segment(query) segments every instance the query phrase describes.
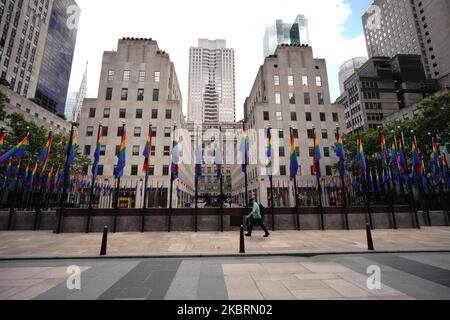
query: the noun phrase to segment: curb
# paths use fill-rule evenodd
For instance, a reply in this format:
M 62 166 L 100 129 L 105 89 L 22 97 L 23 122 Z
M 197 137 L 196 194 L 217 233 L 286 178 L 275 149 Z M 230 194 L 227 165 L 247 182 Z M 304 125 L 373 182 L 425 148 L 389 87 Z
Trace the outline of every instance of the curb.
M 0 257 L 0 262 L 15 261 L 35 261 L 58 260 L 85 260 L 132 259 L 168 259 L 183 258 L 187 259 L 196 258 L 239 258 L 268 257 L 304 257 L 308 258 L 317 256 L 336 255 L 357 255 L 380 254 L 397 254 L 420 253 L 450 253 L 450 249 L 408 249 L 402 250 L 397 249 L 395 250 L 382 250 L 370 251 L 366 250 L 362 251 L 320 251 L 302 252 L 260 253 L 248 253 L 244 254 L 232 253 L 215 254 L 201 253 L 194 253 L 190 254 L 182 253 L 178 254 L 174 253 L 169 254 L 139 255 L 117 255 L 95 256 L 50 256 L 36 257 L 32 256 L 16 257 Z

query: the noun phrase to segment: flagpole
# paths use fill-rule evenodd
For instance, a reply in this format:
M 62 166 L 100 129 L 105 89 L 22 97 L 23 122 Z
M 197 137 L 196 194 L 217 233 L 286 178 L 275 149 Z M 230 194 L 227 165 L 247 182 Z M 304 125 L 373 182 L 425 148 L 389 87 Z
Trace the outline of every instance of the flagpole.
M 92 212 L 92 205 L 94 193 L 94 188 L 96 177 L 93 172 L 92 174 L 91 187 L 90 192 L 87 221 L 86 228 L 86 233 L 89 233 L 90 228 L 90 224 Z M 99 122 L 98 134 L 97 135 L 96 146 L 98 142 L 99 141 L 102 128 L 102 122 Z M 97 169 L 93 168 L 93 171 Z
M 350 230 L 349 225 L 348 209 L 347 196 L 346 187 L 344 178 L 345 168 L 345 163 L 341 163 L 341 160 L 339 163 L 340 171 L 340 175 L 342 187 L 343 201 L 343 206 L 346 229 L 346 230 Z M 336 125 L 337 129 L 338 141 L 341 134 L 340 129 L 338 124 Z
M 425 192 L 423 182 L 423 169 L 422 167 L 422 172 L 420 173 L 419 190 L 420 202 L 421 202 L 424 218 L 427 218 L 429 223 L 432 220 L 429 218 L 430 214 L 429 208 L 427 202 L 426 204 L 425 196 Z M 414 134 L 414 130 L 411 130 L 411 134 L 413 135 L 413 140 L 419 160 L 422 165 L 422 155 L 419 149 L 416 136 Z M 415 170 L 415 169 L 416 168 L 412 169 Z
M 383 168 L 383 181 L 384 183 L 386 173 L 387 174 L 391 174 L 389 172 L 385 173 L 384 170 L 388 170 L 389 168 L 388 163 L 388 159 L 386 158 L 387 150 L 383 150 L 388 147 L 387 146 L 386 144 L 386 140 L 384 138 L 384 145 L 382 138 L 383 138 L 383 134 L 381 130 L 381 129 L 380 125 L 378 128 L 379 130 L 379 134 L 380 144 L 382 147 L 382 153 L 381 157 L 382 157 L 383 166 L 386 166 L 386 168 Z M 386 181 L 388 196 L 390 200 L 391 212 L 392 219 L 395 231 L 396 230 L 398 229 L 397 224 L 395 210 L 394 195 L 391 191 L 390 181 Z M 392 175 L 390 179 L 393 179 Z
M 402 131 L 401 134 L 402 150 L 405 158 L 406 168 L 405 167 L 407 178 L 408 176 L 408 188 L 410 195 L 410 200 L 414 214 L 417 229 L 421 229 L 420 225 L 416 206 L 415 199 L 413 192 L 411 180 L 409 175 L 409 171 L 406 158 L 404 135 Z
M 247 139 L 248 138 L 244 136 L 244 155 L 244 159 L 243 159 L 245 167 L 244 177 L 245 181 L 245 193 L 244 197 L 245 201 L 245 208 L 249 208 L 248 189 L 248 165 L 247 160 L 248 154 L 247 147 L 247 142 L 245 139 Z M 245 134 L 246 129 L 245 125 L 245 121 L 244 119 L 242 123 L 243 129 L 243 134 Z
M 270 203 L 272 216 L 272 230 L 275 231 L 275 221 L 274 214 L 275 216 L 274 203 L 273 182 L 273 161 L 272 163 L 273 155 L 273 145 L 269 147 L 272 148 L 269 161 L 269 165 L 270 169 L 269 176 L 270 187 L 271 201 Z M 270 144 L 271 143 L 272 144 L 272 138 L 271 133 L 272 129 L 270 123 L 269 125 L 267 135 Z
M 68 180 L 68 176 L 70 171 L 69 162 L 72 145 L 73 141 L 72 137 L 74 133 L 75 126 L 75 122 L 72 122 L 71 127 L 67 152 L 64 170 L 63 190 L 59 205 L 60 210 L 58 218 L 58 223 L 57 225 L 56 234 L 59 234 L 61 231 L 61 227 L 64 210 L 65 203 L 66 191 Z
M 365 167 L 363 172 L 361 169 L 361 174 L 362 184 L 366 200 L 366 207 L 369 220 L 370 228 L 372 230 L 374 229 L 373 225 L 372 214 L 370 204 L 369 189 L 369 185 L 367 181 L 367 167 Z M 358 147 L 359 148 L 361 148 L 362 140 L 358 132 L 358 136 L 357 138 L 359 142 Z M 359 160 L 362 161 L 362 160 L 363 159 Z
M 148 169 L 145 174 L 144 190 L 143 203 L 143 211 L 141 231 L 144 232 L 145 232 L 145 212 L 147 208 L 148 193 L 147 195 L 148 182 L 149 174 Z M 152 150 L 152 141 L 149 141 L 148 152 L 149 152 L 148 156 L 150 157 Z M 150 122 L 149 125 L 149 135 L 152 134 L 152 122 Z
M 222 161 L 223 157 L 222 147 L 223 149 L 222 138 L 222 128 L 220 125 L 219 130 L 219 147 L 221 159 L 220 157 L 220 202 L 221 222 L 221 232 L 224 232 L 224 210 L 223 212 L 224 204 L 223 186 Z
M 116 207 L 113 224 L 113 233 L 116 233 L 117 227 L 117 219 L 120 207 L 119 203 L 120 193 L 120 189 L 121 177 L 119 174 L 117 178 L 116 198 Z M 122 129 L 121 144 L 123 139 L 124 136 L 126 125 L 125 121 L 123 121 Z M 119 155 L 117 156 L 120 156 L 121 149 L 120 151 L 119 149 Z M 117 170 L 119 170 L 119 167 L 117 167 Z
M 170 186 L 169 205 L 169 215 L 168 228 L 168 232 L 171 232 L 172 222 L 172 212 L 173 188 L 173 184 L 175 176 L 174 171 L 172 165 L 171 168 L 171 177 Z M 173 141 L 177 138 L 175 137 L 177 128 L 176 123 L 174 123 L 173 130 Z M 173 152 L 173 143 L 172 141 L 172 154 Z M 173 161 L 173 153 L 172 155 L 172 163 Z
M 448 214 L 448 218 L 450 222 L 450 212 L 449 212 L 446 204 L 445 197 L 443 194 L 445 194 L 444 190 L 443 181 L 444 178 L 442 172 L 442 166 L 439 147 L 437 144 L 437 139 L 434 137 L 432 137 L 432 146 L 433 150 L 436 143 L 436 149 L 437 155 L 436 153 L 437 160 L 437 164 L 439 172 L 440 172 L 441 178 L 438 185 L 439 192 L 439 196 L 443 211 Z M 431 133 L 428 134 L 431 136 Z M 436 182 L 436 177 L 435 180 Z

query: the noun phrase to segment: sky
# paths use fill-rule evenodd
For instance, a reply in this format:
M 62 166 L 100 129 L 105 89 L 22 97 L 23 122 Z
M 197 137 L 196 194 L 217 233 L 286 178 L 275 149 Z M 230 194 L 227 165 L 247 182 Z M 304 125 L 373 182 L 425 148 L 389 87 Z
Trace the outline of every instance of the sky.
M 175 66 L 182 92 L 184 114 L 187 115 L 189 47 L 197 46 L 198 38 L 221 39 L 227 40 L 227 47 L 235 49 L 236 71 L 236 110 L 237 120 L 243 119 L 243 104 L 253 85 L 259 66 L 263 64 L 263 37 L 267 26 L 274 23 L 276 19 L 281 19 L 292 24 L 297 14 L 304 14 L 309 20 L 310 41 L 316 58 L 324 58 L 327 62 L 332 103 L 339 95 L 338 72 L 341 63 L 356 56 L 368 56 L 364 40 L 361 17 L 373 0 L 207 0 L 169 0 L 159 1 L 137 0 L 76 0 L 81 9 L 76 46 L 69 91 L 78 91 L 87 61 L 88 63 L 88 98 L 97 98 L 103 51 L 116 50 L 118 39 L 125 37 L 152 38 L 157 41 L 160 49 L 167 52 Z

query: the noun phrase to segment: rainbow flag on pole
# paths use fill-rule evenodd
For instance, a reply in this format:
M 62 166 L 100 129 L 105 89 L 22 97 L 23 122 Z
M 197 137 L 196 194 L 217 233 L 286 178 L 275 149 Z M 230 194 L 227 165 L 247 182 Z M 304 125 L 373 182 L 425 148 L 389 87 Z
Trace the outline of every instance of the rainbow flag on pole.
M 383 132 L 381 132 L 380 135 L 381 155 L 382 164 L 383 176 L 383 184 L 387 183 L 391 180 L 391 176 L 389 172 L 388 159 L 389 158 L 388 153 L 385 136 Z
M 117 179 L 123 177 L 126 164 L 126 129 L 124 126 L 122 136 L 119 153 L 118 154 L 118 160 L 116 172 L 115 177 Z
M 30 190 L 32 190 L 34 185 L 34 180 L 36 179 L 38 166 L 38 162 L 37 161 L 31 173 L 29 181 L 29 186 Z
M 2 155 L 4 146 L 4 142 L 5 134 L 3 130 L 4 129 L 0 130 L 0 156 Z
M 66 157 L 68 153 L 68 167 L 71 167 L 75 158 L 76 137 L 76 132 L 73 128 L 72 133 L 70 139 L 71 139 L 68 144 L 65 151 L 65 152 Z
M 16 159 L 21 157 L 24 156 L 29 144 L 29 134 L 27 134 L 27 136 L 13 148 L 2 156 L 0 158 L 0 166 L 7 162 L 8 160 L 12 158 L 16 158 Z
M 268 160 L 269 164 L 267 168 L 268 168 L 268 174 L 271 178 L 273 175 L 273 167 L 272 163 L 273 151 L 273 142 L 270 128 L 268 129 L 267 130 L 267 140 L 268 138 L 267 153 L 266 153 Z
M 358 166 L 359 176 L 361 181 L 365 182 L 367 178 L 366 173 L 367 172 L 366 168 L 366 164 L 364 151 L 362 139 L 358 136 L 357 139 L 357 159 L 359 163 Z
M 243 132 L 243 134 L 241 142 L 240 148 L 243 158 L 242 168 L 242 172 L 245 174 L 247 174 L 247 168 L 249 163 L 248 154 L 249 141 L 248 140 L 248 134 L 247 130 L 244 125 Z
M 94 154 L 94 160 L 92 168 L 92 174 L 94 179 L 97 177 L 98 173 L 98 164 L 99 166 L 101 147 L 103 138 L 102 136 L 103 132 L 102 127 L 100 124 L 98 139 L 96 147 Z
M 148 138 L 144 149 L 143 155 L 145 159 L 144 162 L 142 169 L 142 173 L 143 171 L 147 176 L 149 173 L 150 161 L 151 157 L 151 153 L 153 136 L 153 131 L 150 127 Z
M 339 131 L 338 136 L 338 140 L 336 146 L 336 154 L 339 160 L 339 168 L 340 176 L 342 180 L 345 180 L 346 175 L 345 166 L 345 153 L 343 141 L 343 136 L 341 131 Z
M 313 174 L 317 177 L 315 178 L 319 181 L 321 177 L 321 171 L 320 166 L 321 154 L 318 136 L 317 131 L 315 131 L 314 134 L 314 142 L 313 165 Z
M 52 132 L 50 132 L 49 135 L 48 140 L 41 153 L 39 157 L 39 160 L 42 164 L 40 171 L 41 175 L 44 171 L 45 172 L 50 154 L 52 146 L 53 137 L 52 136 Z
M 450 178 L 448 170 L 448 165 L 445 153 L 443 153 L 442 156 L 442 160 L 443 174 L 444 180 L 447 186 L 450 186 Z
M 434 177 L 437 184 L 441 183 L 442 179 L 440 167 L 440 152 L 436 141 L 434 137 L 432 141 L 433 147 L 433 161 Z
M 422 166 L 422 162 L 417 144 L 416 138 L 414 136 L 412 144 L 412 152 L 413 176 L 415 180 L 421 180 L 422 178 L 423 170 Z
M 291 145 L 290 156 L 290 180 L 294 180 L 296 177 L 298 170 L 299 166 L 298 164 L 298 160 L 296 152 L 296 147 L 295 140 L 294 131 L 291 127 L 290 132 Z
M 171 171 L 171 175 L 172 181 L 174 181 L 178 180 L 179 176 L 179 167 L 180 155 L 179 144 L 176 138 L 177 137 L 174 137 L 172 149 L 172 154 Z M 174 134 L 175 136 L 175 131 Z
M 202 176 L 202 171 L 203 155 L 202 146 L 197 137 L 197 144 L 195 152 L 195 181 L 198 182 L 201 180 Z
M 217 178 L 216 176 L 217 181 L 222 181 L 222 154 L 220 150 L 218 149 L 216 149 L 215 154 L 215 161 L 217 172 Z

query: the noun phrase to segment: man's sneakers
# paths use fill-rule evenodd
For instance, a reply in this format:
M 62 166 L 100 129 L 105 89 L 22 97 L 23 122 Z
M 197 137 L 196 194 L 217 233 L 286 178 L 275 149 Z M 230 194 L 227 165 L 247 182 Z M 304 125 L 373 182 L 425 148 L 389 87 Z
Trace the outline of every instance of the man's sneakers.
M 247 237 L 251 237 L 251 234 L 248 233 L 244 235 Z
M 263 236 L 266 238 L 268 238 L 270 235 L 270 233 L 268 233 Z

